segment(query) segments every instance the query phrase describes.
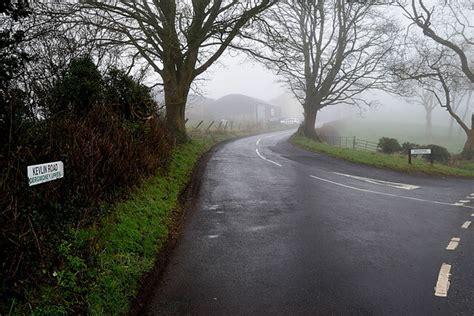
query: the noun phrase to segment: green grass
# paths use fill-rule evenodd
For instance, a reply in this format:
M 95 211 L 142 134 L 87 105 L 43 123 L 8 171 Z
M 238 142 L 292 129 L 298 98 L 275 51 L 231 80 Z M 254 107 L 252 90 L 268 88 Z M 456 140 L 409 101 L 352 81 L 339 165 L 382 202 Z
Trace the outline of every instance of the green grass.
M 161 249 L 167 239 L 171 223 L 171 212 L 178 207 L 178 198 L 188 182 L 194 166 L 199 157 L 211 147 L 212 142 L 201 140 L 195 140 L 187 144 L 182 145 L 174 150 L 167 175 L 154 177 L 145 183 L 142 187 L 126 201 L 117 205 L 113 214 L 113 218 L 108 218 L 97 234 L 99 242 L 96 243 L 96 255 L 98 259 L 98 272 L 96 281 L 91 288 L 87 298 L 90 314 L 120 314 L 128 311 L 130 299 L 137 294 L 140 277 L 152 268 L 157 254 Z
M 398 155 L 389 155 L 376 152 L 369 152 L 337 147 L 322 143 L 318 143 L 306 138 L 299 136 L 292 136 L 291 143 L 310 151 L 326 154 L 326 155 L 356 163 L 367 165 L 379 168 L 388 169 L 409 173 L 450 176 L 474 178 L 474 163 L 470 162 L 459 162 L 457 166 L 450 166 L 436 163 L 432 165 L 422 159 L 413 159 L 412 164 L 408 164 L 407 157 Z

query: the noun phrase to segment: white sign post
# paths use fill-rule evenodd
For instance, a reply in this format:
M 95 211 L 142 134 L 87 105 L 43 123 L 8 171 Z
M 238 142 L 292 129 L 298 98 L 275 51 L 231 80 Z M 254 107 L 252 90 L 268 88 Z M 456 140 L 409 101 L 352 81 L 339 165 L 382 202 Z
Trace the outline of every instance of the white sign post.
M 412 155 L 431 155 L 431 159 L 430 160 L 431 164 L 433 164 L 433 161 L 432 150 L 428 148 L 424 149 L 418 148 L 420 149 L 410 149 L 408 155 L 408 160 L 410 165 L 412 161 Z
M 411 154 L 414 155 L 419 155 L 419 154 L 423 155 L 427 154 L 431 154 L 431 149 L 411 149 Z
M 48 163 L 29 166 L 27 168 L 27 173 L 29 181 L 29 186 L 31 186 L 58 179 L 64 177 L 64 167 L 62 161 L 52 162 Z

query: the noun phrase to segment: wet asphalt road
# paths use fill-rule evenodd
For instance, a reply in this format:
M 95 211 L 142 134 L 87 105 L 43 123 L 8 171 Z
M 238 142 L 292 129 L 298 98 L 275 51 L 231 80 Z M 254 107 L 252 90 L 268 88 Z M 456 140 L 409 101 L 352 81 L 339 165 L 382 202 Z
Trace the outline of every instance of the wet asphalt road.
M 463 223 L 474 219 L 470 202 L 459 202 L 474 192 L 474 181 L 407 175 L 352 164 L 296 148 L 286 141 L 291 132 L 286 131 L 240 139 L 222 146 L 214 153 L 207 166 L 196 206 L 189 216 L 180 240 L 171 258 L 161 283 L 146 307 L 147 314 L 233 314 L 384 315 L 474 315 L 474 227 L 462 228 Z M 442 263 L 451 265 L 448 297 L 434 296 Z M 453 236 L 461 238 L 458 247 L 451 251 L 445 249 Z M 359 178 L 353 176 L 412 185 L 406 186 Z

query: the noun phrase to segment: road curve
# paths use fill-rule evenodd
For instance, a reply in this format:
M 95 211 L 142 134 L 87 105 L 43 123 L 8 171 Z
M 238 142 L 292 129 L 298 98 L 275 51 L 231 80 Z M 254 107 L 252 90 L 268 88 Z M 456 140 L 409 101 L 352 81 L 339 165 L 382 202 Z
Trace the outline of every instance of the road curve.
M 417 177 L 353 164 L 296 148 L 287 142 L 290 131 L 243 138 L 219 147 L 208 163 L 195 209 L 187 220 L 181 239 L 171 257 L 163 278 L 144 309 L 148 315 L 187 314 L 286 314 L 425 315 L 474 314 L 474 246 L 473 229 L 468 222 L 473 220 L 474 206 L 474 190 L 473 181 L 435 177 Z

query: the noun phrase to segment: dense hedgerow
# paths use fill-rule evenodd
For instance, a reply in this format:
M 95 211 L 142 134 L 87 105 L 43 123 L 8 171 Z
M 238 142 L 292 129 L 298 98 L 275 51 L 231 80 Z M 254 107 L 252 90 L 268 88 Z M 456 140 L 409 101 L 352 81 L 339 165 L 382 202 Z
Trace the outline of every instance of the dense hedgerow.
M 156 106 L 147 88 L 118 70 L 103 75 L 89 58 L 85 57 L 73 61 L 49 93 L 42 93 L 47 97 L 39 102 L 43 107 L 40 115 L 31 110 L 30 99 L 21 89 L 14 87 L 6 89 L 2 97 L 0 124 L 1 137 L 0 150 L 0 254 L 1 258 L 0 277 L 1 281 L 0 314 L 7 309 L 12 300 L 25 302 L 37 286 L 51 282 L 51 272 L 56 270 L 64 264 L 59 254 L 61 242 L 67 238 L 71 231 L 95 223 L 104 213 L 102 205 L 124 194 L 141 180 L 166 166 L 172 147 L 168 130 L 154 112 Z M 27 166 L 58 160 L 64 161 L 65 175 L 63 179 L 29 187 L 27 179 Z

